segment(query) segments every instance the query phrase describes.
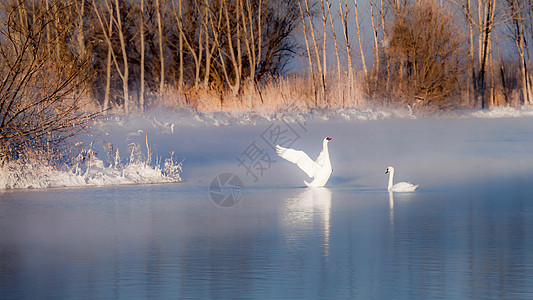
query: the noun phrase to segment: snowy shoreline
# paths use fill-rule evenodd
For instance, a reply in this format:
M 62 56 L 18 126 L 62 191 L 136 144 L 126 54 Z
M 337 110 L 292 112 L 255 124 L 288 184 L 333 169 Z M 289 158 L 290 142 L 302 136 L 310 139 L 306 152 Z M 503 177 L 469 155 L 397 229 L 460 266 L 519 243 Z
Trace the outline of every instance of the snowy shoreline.
M 176 169 L 174 174 L 169 174 L 165 169 L 161 169 L 158 165 L 152 165 L 140 163 L 130 163 L 123 166 L 105 166 L 102 160 L 94 157 L 90 164 L 84 165 L 76 164 L 71 166 L 60 168 L 55 168 L 36 161 L 21 166 L 18 162 L 4 164 L 1 170 L 3 175 L 0 178 L 0 190 L 21 189 L 34 189 L 80 187 L 145 184 L 166 183 L 175 183 L 183 181 L 180 176 L 181 168 L 181 163 L 172 166 Z
M 84 144 L 89 145 L 88 141 L 92 139 L 90 149 L 82 151 L 69 165 L 58 168 L 51 166 L 45 161 L 17 162 L 4 163 L 0 167 L 0 190 L 60 188 L 165 183 L 182 182 L 182 160 L 173 157 L 173 150 L 180 157 L 179 141 L 173 142 L 175 130 L 186 131 L 194 128 L 202 130 L 229 127 L 263 126 L 272 122 L 282 120 L 288 123 L 305 122 L 360 122 L 386 120 L 435 119 L 482 119 L 527 118 L 533 117 L 533 107 L 513 108 L 501 107 L 490 110 L 467 110 L 433 114 L 416 115 L 409 109 L 399 109 L 393 110 L 381 109 L 377 110 L 369 109 L 314 110 L 306 113 L 279 113 L 275 114 L 242 112 L 195 113 L 191 111 L 181 111 L 171 112 L 155 111 L 146 115 L 110 116 L 97 120 L 93 126 L 94 136 L 86 136 Z M 144 147 L 144 137 L 159 140 L 153 146 L 157 147 L 160 142 L 169 140 L 171 149 L 170 157 L 163 151 L 154 154 Z M 96 135 L 100 145 L 98 149 L 92 147 Z M 116 145 L 112 150 L 105 149 L 105 143 Z
M 234 126 L 245 125 L 257 125 L 266 124 L 276 120 L 283 120 L 290 123 L 308 121 L 374 121 L 394 119 L 489 119 L 533 117 L 533 107 L 525 106 L 520 108 L 504 107 L 497 107 L 493 109 L 481 110 L 458 110 L 442 112 L 414 113 L 410 107 L 399 109 L 355 109 L 351 108 L 341 109 L 313 109 L 307 112 L 291 112 L 263 113 L 248 111 L 206 112 L 202 113 L 189 110 L 168 111 L 164 110 L 155 110 L 146 114 L 119 115 L 109 116 L 98 121 L 96 126 L 104 129 L 111 124 L 126 128 L 130 127 L 147 126 L 154 128 L 159 128 L 171 133 L 178 127 Z M 133 131 L 130 135 L 136 135 Z

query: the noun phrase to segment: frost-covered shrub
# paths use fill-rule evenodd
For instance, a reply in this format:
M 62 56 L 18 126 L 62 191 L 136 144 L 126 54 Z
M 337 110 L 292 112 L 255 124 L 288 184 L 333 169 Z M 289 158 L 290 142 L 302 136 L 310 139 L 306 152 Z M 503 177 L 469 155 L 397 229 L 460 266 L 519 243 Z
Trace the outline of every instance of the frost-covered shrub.
M 53 187 L 93 186 L 150 183 L 181 182 L 182 163 L 174 160 L 172 153 L 170 158 L 165 159 L 163 167 L 158 164 L 151 165 L 148 157 L 143 155 L 139 145 L 133 145 L 130 149 L 129 161 L 123 164 L 118 150 L 112 143 L 105 144 L 107 163 L 100 159 L 96 154 L 93 146 L 81 150 L 71 159 L 62 163 L 58 163 L 47 159 L 46 155 L 28 155 L 13 159 L 0 158 L 0 189 L 48 188 Z

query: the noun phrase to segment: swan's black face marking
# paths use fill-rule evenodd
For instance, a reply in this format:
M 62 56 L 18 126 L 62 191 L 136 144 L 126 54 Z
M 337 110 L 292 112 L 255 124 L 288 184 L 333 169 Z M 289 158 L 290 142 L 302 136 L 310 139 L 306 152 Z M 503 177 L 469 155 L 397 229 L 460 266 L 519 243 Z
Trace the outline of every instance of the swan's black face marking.
M 326 137 L 326 141 L 327 139 L 328 141 L 332 139 L 331 137 Z
M 389 173 L 389 169 L 387 169 L 385 173 L 385 174 Z

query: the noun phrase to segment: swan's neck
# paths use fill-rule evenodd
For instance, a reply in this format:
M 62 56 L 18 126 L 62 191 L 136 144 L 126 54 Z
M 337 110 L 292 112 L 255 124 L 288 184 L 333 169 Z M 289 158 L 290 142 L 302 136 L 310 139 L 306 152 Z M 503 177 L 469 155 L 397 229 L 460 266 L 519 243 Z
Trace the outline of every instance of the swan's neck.
M 330 162 L 328 146 L 328 142 L 326 141 L 324 141 L 323 144 L 323 149 L 325 156 L 325 160 L 326 162 Z
M 388 189 L 390 189 L 393 185 L 393 179 L 394 173 L 394 169 L 390 170 L 389 171 L 389 176 Z

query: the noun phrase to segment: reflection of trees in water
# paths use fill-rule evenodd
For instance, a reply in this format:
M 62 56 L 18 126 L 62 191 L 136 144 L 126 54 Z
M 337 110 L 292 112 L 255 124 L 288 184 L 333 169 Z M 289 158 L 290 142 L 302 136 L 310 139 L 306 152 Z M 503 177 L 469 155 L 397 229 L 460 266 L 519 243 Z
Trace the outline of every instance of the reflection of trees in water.
M 287 199 L 283 204 L 281 220 L 280 221 L 282 226 L 285 230 L 285 236 L 290 246 L 294 247 L 300 244 L 303 240 L 317 232 L 321 231 L 323 236 L 324 254 L 327 257 L 329 249 L 330 221 L 330 213 L 332 192 L 326 188 L 306 188 L 300 193 Z M 317 229 L 315 226 L 321 226 Z

